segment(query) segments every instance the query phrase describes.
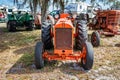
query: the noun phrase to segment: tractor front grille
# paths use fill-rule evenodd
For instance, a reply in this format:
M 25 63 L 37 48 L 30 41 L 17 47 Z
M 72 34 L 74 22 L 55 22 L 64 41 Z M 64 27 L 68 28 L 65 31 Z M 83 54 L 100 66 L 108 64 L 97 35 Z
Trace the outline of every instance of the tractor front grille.
M 56 28 L 55 33 L 55 41 L 56 47 L 54 48 L 59 49 L 69 49 L 67 50 L 72 49 L 72 29 L 70 28 Z

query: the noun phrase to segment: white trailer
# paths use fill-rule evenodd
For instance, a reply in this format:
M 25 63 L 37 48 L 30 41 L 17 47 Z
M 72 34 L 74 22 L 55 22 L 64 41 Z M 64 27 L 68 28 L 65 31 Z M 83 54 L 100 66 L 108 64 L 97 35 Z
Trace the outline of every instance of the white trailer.
M 72 14 L 76 14 L 79 15 L 80 13 L 84 13 L 89 15 L 89 18 L 93 18 L 95 16 L 92 12 L 93 8 L 94 7 L 84 2 L 79 1 L 81 2 L 70 3 L 64 7 L 66 8 L 64 9 L 69 9 L 70 10 Z

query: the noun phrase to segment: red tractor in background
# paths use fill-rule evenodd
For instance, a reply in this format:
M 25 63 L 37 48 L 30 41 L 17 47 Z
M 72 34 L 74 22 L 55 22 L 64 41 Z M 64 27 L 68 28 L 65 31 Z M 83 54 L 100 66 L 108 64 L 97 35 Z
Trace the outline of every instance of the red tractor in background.
M 35 18 L 34 22 L 37 29 L 41 29 L 41 14 L 42 13 L 38 12 L 35 17 Z
M 5 13 L 4 11 L 0 11 L 0 22 L 6 22 L 6 18 Z
M 70 14 L 66 13 L 61 13 L 58 18 L 56 23 L 53 25 L 50 20 L 47 19 L 47 20 L 42 23 L 42 31 L 41 35 L 42 41 L 41 41 L 36 44 L 35 51 L 35 64 L 37 69 L 40 69 L 44 67 L 44 61 L 47 60 L 49 61 L 54 60 L 76 60 L 78 62 L 82 61 L 81 62 L 82 67 L 86 70 L 90 70 L 92 68 L 94 60 L 94 53 L 92 45 L 87 41 L 87 27 L 86 23 L 87 23 L 86 15 L 84 14 L 80 14 L 77 18 L 73 18 Z M 48 50 L 53 49 L 53 51 L 51 52 Z M 76 51 L 75 49 L 74 51 L 74 47 L 78 50 Z M 76 24 L 72 22 L 76 21 Z
M 91 38 L 91 42 L 93 46 L 98 47 L 100 44 L 100 35 L 110 36 L 119 35 L 120 33 L 119 29 L 120 23 L 120 10 L 98 10 L 96 16 L 93 18 L 92 23 L 89 24 L 89 28 L 93 30 L 95 30 L 95 32 L 93 32 Z
M 60 10 L 53 10 L 52 12 L 48 13 L 47 18 L 48 19 L 52 21 L 54 25 L 55 21 L 54 23 L 55 19 L 57 19 L 59 16 Z M 34 21 L 36 28 L 37 29 L 41 29 L 41 23 L 42 25 L 41 20 L 41 13 L 39 11 L 35 16 L 35 21 Z

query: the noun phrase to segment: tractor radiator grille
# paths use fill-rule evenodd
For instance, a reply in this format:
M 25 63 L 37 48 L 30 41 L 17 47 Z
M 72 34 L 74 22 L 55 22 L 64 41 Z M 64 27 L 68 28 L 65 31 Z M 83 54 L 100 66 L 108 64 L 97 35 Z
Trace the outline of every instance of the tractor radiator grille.
M 70 28 L 57 28 L 55 31 L 55 39 L 56 49 L 72 49 L 72 29 Z

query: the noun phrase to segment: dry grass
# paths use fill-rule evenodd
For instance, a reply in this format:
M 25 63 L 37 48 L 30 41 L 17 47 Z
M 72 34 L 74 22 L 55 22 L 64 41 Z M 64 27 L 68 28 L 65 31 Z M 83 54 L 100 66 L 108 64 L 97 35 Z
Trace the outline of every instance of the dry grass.
M 12 80 L 78 80 L 76 79 L 84 80 L 88 79 L 89 80 L 112 80 L 119 80 L 120 78 L 119 76 L 120 72 L 120 36 L 118 35 L 114 37 L 102 37 L 101 40 L 101 46 L 97 48 L 94 48 L 94 53 L 95 57 L 93 69 L 88 72 L 84 71 L 81 67 L 80 70 L 77 70 L 73 68 L 73 63 L 69 64 L 69 63 L 64 64 L 61 62 L 50 62 L 46 64 L 44 68 L 40 70 L 36 70 L 35 66 L 34 65 L 34 47 L 37 41 L 39 41 L 40 35 L 40 30 L 28 31 L 20 31 L 13 33 L 7 31 L 5 27 L 5 24 L 0 24 L 0 80 L 5 80 L 3 79 Z

